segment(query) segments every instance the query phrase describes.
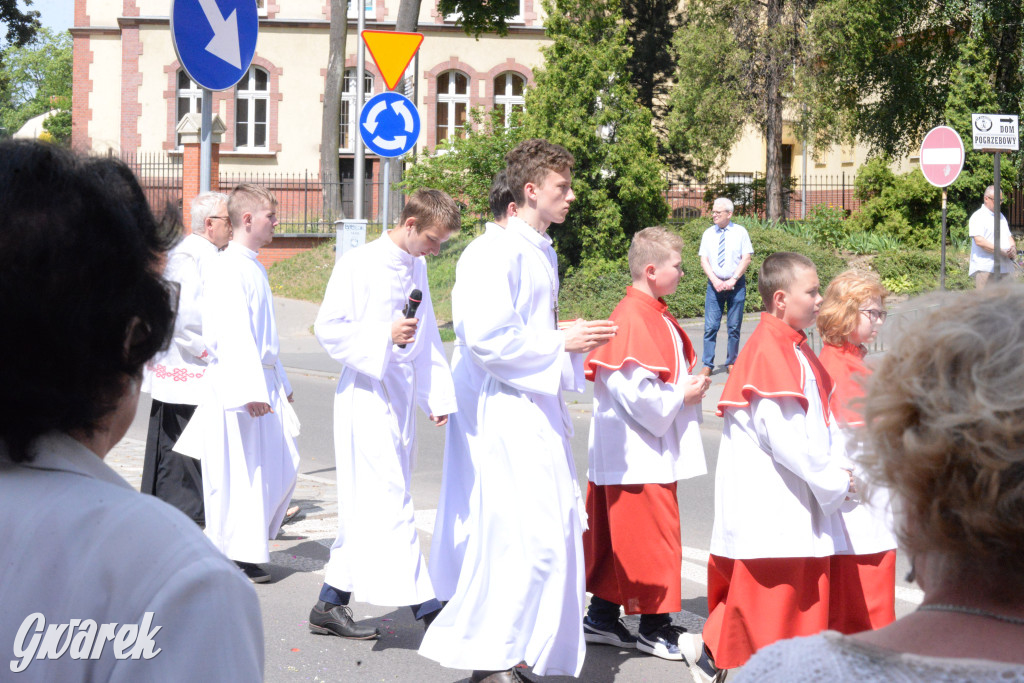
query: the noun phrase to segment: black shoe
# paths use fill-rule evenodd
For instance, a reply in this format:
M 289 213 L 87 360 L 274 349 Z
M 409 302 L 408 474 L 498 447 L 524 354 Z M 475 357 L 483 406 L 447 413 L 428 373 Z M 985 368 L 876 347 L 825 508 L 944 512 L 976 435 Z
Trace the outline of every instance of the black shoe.
M 271 578 L 270 573 L 263 569 L 257 564 L 239 561 L 235 561 L 235 563 L 251 582 L 255 584 L 269 582 Z
M 351 609 L 346 605 L 332 605 L 321 600 L 312 608 L 309 618 L 309 628 L 312 633 L 323 635 L 334 635 L 345 638 L 365 640 L 379 638 L 381 634 L 379 630 L 373 627 L 361 626 L 354 622 Z
M 628 649 L 637 648 L 637 639 L 626 628 L 620 619 L 608 624 L 593 622 L 587 614 L 583 621 L 583 627 L 585 642 L 597 644 L 606 644 Z
M 690 663 L 697 659 L 693 638 L 683 628 L 672 624 L 667 624 L 648 634 L 639 633 L 636 646 L 638 650 L 667 660 L 680 661 L 685 659 Z
M 498 671 L 480 670 L 474 670 L 470 679 L 471 683 L 536 683 L 514 667 L 510 669 Z
M 726 671 L 717 669 L 707 650 L 702 646 L 700 649 L 700 654 L 696 661 L 691 668 L 691 671 L 695 671 L 702 683 L 711 683 L 724 681 L 726 676 Z

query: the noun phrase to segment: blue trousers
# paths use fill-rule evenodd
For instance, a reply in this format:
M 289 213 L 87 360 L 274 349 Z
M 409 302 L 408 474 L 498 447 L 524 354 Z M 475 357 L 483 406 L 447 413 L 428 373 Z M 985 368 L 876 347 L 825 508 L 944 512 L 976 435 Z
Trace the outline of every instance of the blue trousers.
M 716 341 L 724 311 L 727 318 L 728 341 L 725 365 L 733 365 L 738 354 L 742 320 L 744 310 L 746 289 L 745 274 L 737 282 L 732 290 L 717 292 L 709 281 L 707 285 L 705 304 L 705 327 L 703 343 L 703 366 L 714 368 Z

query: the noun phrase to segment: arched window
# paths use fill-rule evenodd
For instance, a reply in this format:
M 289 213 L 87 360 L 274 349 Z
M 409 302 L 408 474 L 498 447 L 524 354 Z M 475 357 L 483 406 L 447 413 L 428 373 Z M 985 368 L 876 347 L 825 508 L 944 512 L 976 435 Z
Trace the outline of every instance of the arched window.
M 469 101 L 469 79 L 467 75 L 459 71 L 452 70 L 441 73 L 437 79 L 437 111 L 436 142 L 439 143 L 451 136 L 463 136 L 468 115 Z
M 355 102 L 357 87 L 356 76 L 357 72 L 355 68 L 348 68 L 345 72 L 342 87 L 341 101 L 340 134 L 340 147 L 342 152 L 354 153 L 354 142 L 356 135 L 356 126 L 358 122 L 358 114 L 355 109 Z M 373 89 L 374 82 L 373 75 L 364 71 L 364 102 L 374 94 Z
M 191 113 L 201 113 L 202 93 L 198 85 L 188 75 L 183 68 L 177 71 L 176 100 L 176 126 L 185 115 Z M 182 146 L 180 133 L 176 138 L 176 148 L 180 150 Z
M 525 106 L 524 92 L 525 78 L 516 72 L 504 72 L 496 77 L 494 81 L 494 107 L 503 111 L 504 127 L 509 128 L 511 124 L 511 116 L 513 112 L 524 110 Z
M 253 65 L 236 86 L 235 130 L 235 149 L 264 150 L 268 148 L 269 77 L 268 72 Z

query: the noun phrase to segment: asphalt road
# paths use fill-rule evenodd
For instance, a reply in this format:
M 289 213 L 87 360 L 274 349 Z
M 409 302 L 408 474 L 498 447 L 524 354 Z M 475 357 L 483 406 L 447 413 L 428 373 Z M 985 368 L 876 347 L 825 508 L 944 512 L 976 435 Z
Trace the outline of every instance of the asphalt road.
M 266 643 L 266 681 L 386 681 L 454 683 L 467 680 L 469 672 L 446 669 L 416 653 L 423 631 L 406 607 L 382 607 L 353 602 L 355 619 L 378 625 L 385 634 L 379 641 L 352 641 L 310 634 L 305 619 L 316 600 L 336 528 L 336 497 L 332 426 L 335 366 L 308 331 L 317 307 L 299 302 L 280 301 L 277 308 L 282 337 L 282 357 L 295 393 L 295 408 L 302 422 L 300 475 L 293 501 L 304 507 L 298 520 L 284 527 L 278 538 L 271 542 L 271 583 L 255 586 L 262 606 Z M 684 558 L 681 580 L 683 607 L 675 622 L 698 631 L 707 615 L 706 590 L 706 561 L 713 518 L 713 475 L 721 432 L 721 420 L 713 415 L 713 407 L 726 375 L 717 373 L 705 407 L 702 437 L 710 474 L 679 483 Z M 674 683 L 691 680 L 685 666 L 633 651 L 598 645 L 589 647 L 580 680 L 590 683 L 627 682 Z M 419 415 L 419 457 L 411 483 L 422 547 L 428 553 L 441 479 L 444 432 Z M 137 488 L 139 481 L 149 408 L 149 398 L 144 394 L 135 421 L 124 439 L 106 459 Z M 587 435 L 590 421 L 590 396 L 581 394 L 570 406 L 574 419 L 573 451 L 579 473 L 585 480 Z M 919 590 L 899 580 L 897 615 L 911 611 L 921 599 Z M 555 676 L 542 679 L 551 683 L 567 683 L 576 679 Z M 688 331 L 700 353 L 700 329 Z M 901 555 L 897 576 L 904 576 L 908 566 Z M 637 616 L 625 621 L 635 632 Z M 754 326 L 747 323 L 744 338 Z M 724 325 L 720 342 L 724 346 Z

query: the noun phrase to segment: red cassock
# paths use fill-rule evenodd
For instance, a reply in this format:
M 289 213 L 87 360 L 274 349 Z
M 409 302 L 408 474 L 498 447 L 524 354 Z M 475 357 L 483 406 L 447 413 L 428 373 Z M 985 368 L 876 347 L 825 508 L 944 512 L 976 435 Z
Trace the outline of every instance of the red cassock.
M 587 590 L 599 597 L 623 606 L 627 614 L 658 614 L 678 611 L 681 607 L 680 573 L 682 558 L 680 521 L 675 482 L 621 485 L 599 485 L 589 482 L 587 496 L 588 529 L 583 535 Z M 585 361 L 586 378 L 594 382 L 597 366 L 617 370 L 629 364 L 638 365 L 657 375 L 664 383 L 675 383 L 695 366 L 696 354 L 689 339 L 663 301 L 628 286 L 626 294 L 609 317 L 618 324 L 618 332 L 610 342 L 594 350 Z M 684 354 L 679 357 L 680 342 Z
M 875 553 L 834 555 L 831 559 L 830 606 L 829 628 L 847 634 L 880 628 L 895 621 L 895 570 L 896 550 L 892 549 Z M 844 427 L 858 427 L 864 424 L 862 412 L 865 393 L 864 383 L 871 371 L 864 362 L 866 349 L 846 342 L 843 346 L 825 345 L 820 353 L 820 361 L 832 378 L 835 387 L 829 405 L 839 424 Z
M 739 668 L 758 650 L 778 640 L 817 633 L 828 628 L 830 557 L 770 557 L 751 559 L 737 559 L 711 554 L 708 567 L 708 593 L 709 617 L 703 629 L 703 638 L 719 669 Z M 832 381 L 807 343 L 806 335 L 767 313 L 762 313 L 759 324 L 742 350 L 729 376 L 717 409 L 720 416 L 728 410 L 749 409 L 753 398 L 771 399 L 794 398 L 807 410 L 808 399 L 803 390 L 804 370 L 794 351 L 794 343 L 806 359 L 816 379 L 826 421 Z

